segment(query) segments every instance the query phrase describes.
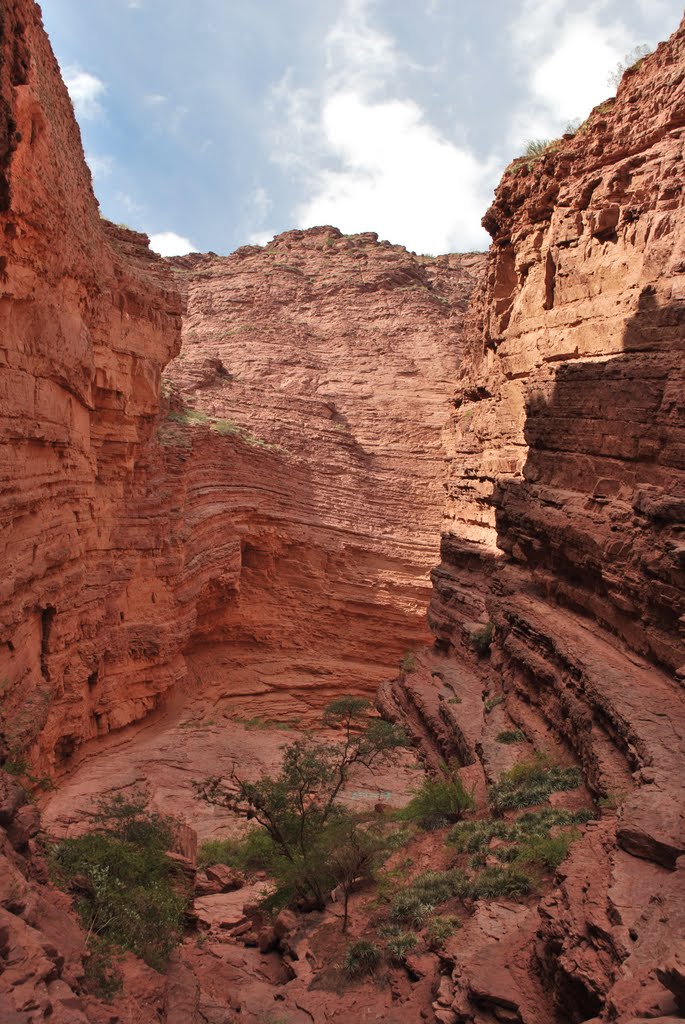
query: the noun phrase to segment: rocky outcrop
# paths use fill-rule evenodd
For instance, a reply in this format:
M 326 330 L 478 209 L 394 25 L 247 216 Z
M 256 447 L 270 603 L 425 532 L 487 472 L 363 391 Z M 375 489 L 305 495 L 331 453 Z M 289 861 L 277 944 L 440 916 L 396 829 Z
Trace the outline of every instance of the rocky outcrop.
M 455 411 L 449 494 L 449 528 L 443 537 L 441 565 L 434 571 L 430 620 L 440 647 L 462 662 L 494 625 L 490 657 L 473 661 L 482 678 L 482 699 L 500 691 L 507 716 L 539 750 L 561 743 L 580 763 L 592 792 L 617 811 L 578 843 L 558 891 L 540 906 L 541 924 L 528 935 L 530 970 L 540 971 L 560 1020 L 581 1021 L 596 1016 L 624 1021 L 674 1013 L 673 995 L 657 979 L 670 978 L 671 950 L 654 929 L 656 907 L 660 907 L 662 935 L 679 936 L 683 897 L 674 897 L 679 859 L 685 848 L 685 755 L 683 510 L 685 506 L 683 343 L 685 336 L 685 281 L 682 165 L 685 146 L 685 22 L 671 40 L 626 74 L 615 99 L 597 107 L 575 135 L 552 145 L 540 159 L 518 159 L 508 168 L 484 223 L 493 236 L 486 282 L 477 301 Z M 457 977 L 459 1020 L 489 1021 L 485 964 L 472 963 Z M 523 998 L 511 1019 L 537 1021 L 540 1008 Z M 475 740 L 468 753 L 484 758 L 485 745 Z
M 137 542 L 129 491 L 142 450 L 154 430 L 162 366 L 178 349 L 181 305 L 168 269 L 148 250 L 146 237 L 117 228 L 100 218 L 71 105 L 34 4 L 18 1 L 3 5 L 1 78 L 3 157 L 0 319 L 2 323 L 2 461 L 0 493 L 3 577 L 0 604 L 0 678 L 4 690 L 0 726 L 2 755 L 16 759 L 33 750 L 40 735 L 44 763 L 65 758 L 85 736 L 95 734 L 114 666 L 126 649 L 131 663 L 133 642 L 117 605 L 135 577 L 146 548 Z M 164 684 L 148 679 L 129 686 L 128 702 L 150 708 Z

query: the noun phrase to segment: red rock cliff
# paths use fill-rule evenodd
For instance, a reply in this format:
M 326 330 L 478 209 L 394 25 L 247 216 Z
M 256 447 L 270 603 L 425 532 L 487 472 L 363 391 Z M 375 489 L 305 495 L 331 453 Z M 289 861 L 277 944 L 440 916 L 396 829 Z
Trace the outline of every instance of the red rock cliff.
M 65 757 L 82 737 L 96 731 L 97 706 L 127 626 L 117 622 L 116 603 L 136 574 L 141 552 L 129 516 L 131 485 L 141 453 L 154 428 L 162 367 L 178 349 L 181 305 L 168 268 L 148 251 L 145 237 L 120 230 L 100 218 L 71 105 L 34 4 L 17 1 L 2 5 L 0 218 L 2 230 L 1 284 L 2 448 L 0 499 L 3 574 L 0 601 L 0 678 L 4 682 L 0 729 L 4 754 L 28 750 L 45 729 L 45 748 Z
M 461 1020 L 490 1020 L 489 1009 L 503 1004 L 505 989 L 521 985 L 515 1002 L 522 1019 L 585 1020 L 599 1013 L 622 1020 L 673 1013 L 673 959 L 675 934 L 681 943 L 684 908 L 677 891 L 685 847 L 685 703 L 683 691 L 685 440 L 685 266 L 684 258 L 685 22 L 671 40 L 625 75 L 616 99 L 599 106 L 573 137 L 566 137 L 535 161 L 517 160 L 507 170 L 483 222 L 493 236 L 486 281 L 476 305 L 470 346 L 457 394 L 449 491 L 449 528 L 443 537 L 441 565 L 435 571 L 430 625 L 462 676 L 461 700 L 471 711 L 461 751 L 464 760 L 479 760 L 491 779 L 497 767 L 493 734 L 506 721 L 520 728 L 534 747 L 572 751 L 594 793 L 619 810 L 590 830 L 565 867 L 561 886 L 526 924 L 518 924 L 496 954 L 467 957 L 455 977 L 455 1008 Z M 495 624 L 491 658 L 464 668 L 464 647 L 488 621 Z M 527 976 L 540 975 L 551 1004 L 516 980 L 516 965 L 527 964 Z M 472 713 L 490 692 L 506 702 L 492 714 Z M 398 699 L 406 701 L 418 684 L 409 682 Z
M 209 509 L 217 531 L 225 528 L 222 513 L 236 505 L 236 492 L 247 472 L 255 475 L 252 495 L 246 487 L 242 504 L 253 503 L 249 524 L 242 515 L 240 586 L 204 603 L 187 653 L 194 673 L 208 685 L 222 684 L 224 692 L 265 695 L 257 710 L 273 714 L 281 690 L 292 714 L 342 688 L 373 692 L 406 651 L 427 638 L 425 615 L 441 519 L 445 452 L 440 435 L 447 424 L 452 381 L 461 357 L 464 310 L 485 261 L 481 254 L 422 258 L 369 234 L 346 237 L 333 227 L 283 233 L 265 248 L 246 247 L 227 258 L 207 256 L 173 261 L 188 300 L 181 353 L 165 374 L 188 409 L 182 438 L 211 437 L 215 454 L 207 459 L 204 480 L 197 469 L 193 501 Z M 222 446 L 242 451 L 242 468 L 220 464 Z M 164 435 L 169 443 L 180 426 L 165 426 Z
M 16 1 L 4 11 L 2 80 L 3 146 L 2 270 L 3 446 L 1 502 L 4 576 L 0 593 L 0 675 L 4 690 L 0 730 L 3 755 L 60 770 L 84 742 L 141 719 L 181 685 L 252 701 L 252 712 L 274 714 L 281 690 L 295 715 L 342 688 L 372 691 L 408 648 L 425 640 L 429 569 L 437 557 L 447 399 L 460 357 L 464 309 L 483 265 L 483 256 L 421 258 L 367 235 L 346 239 L 335 229 L 285 233 L 266 250 L 245 248 L 230 258 L 198 257 L 166 263 L 149 252 L 145 237 L 101 221 L 68 96 L 33 3 Z M 168 374 L 173 393 L 160 414 L 160 370 L 178 352 L 182 293 L 188 302 L 182 351 Z

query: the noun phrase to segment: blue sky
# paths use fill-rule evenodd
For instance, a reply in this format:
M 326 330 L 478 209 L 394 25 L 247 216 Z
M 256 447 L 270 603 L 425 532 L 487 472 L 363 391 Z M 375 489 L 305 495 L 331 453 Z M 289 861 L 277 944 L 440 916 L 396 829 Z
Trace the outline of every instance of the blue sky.
M 676 28 L 684 10 L 679 0 L 256 0 L 41 0 L 44 21 L 73 99 L 103 215 L 151 234 L 154 248 L 166 255 L 193 249 L 226 253 L 245 243 L 263 243 L 282 230 L 331 222 L 346 233 L 368 230 L 422 253 L 485 249 L 489 240 L 479 223 L 503 169 L 531 137 L 558 137 L 570 119 L 584 118 L 592 107 L 615 91 L 607 79 L 620 60 L 638 44 L 656 45 Z

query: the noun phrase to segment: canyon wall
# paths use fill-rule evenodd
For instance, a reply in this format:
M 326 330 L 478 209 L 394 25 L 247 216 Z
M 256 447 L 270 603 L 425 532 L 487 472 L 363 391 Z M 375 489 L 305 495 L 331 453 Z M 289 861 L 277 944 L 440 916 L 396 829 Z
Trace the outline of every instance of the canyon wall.
M 2 369 L 0 504 L 3 573 L 0 601 L 1 748 L 3 757 L 17 758 L 33 751 L 40 735 L 46 760 L 65 758 L 83 737 L 97 732 L 97 716 L 107 712 L 107 689 L 117 668 L 135 658 L 128 625 L 120 622 L 118 604 L 145 557 L 145 544 L 139 544 L 128 491 L 142 452 L 154 429 L 162 367 L 179 348 L 181 304 L 170 273 L 148 249 L 146 237 L 118 229 L 100 218 L 71 105 L 34 3 L 18 2 L 3 4 L 0 77 L 2 156 L 0 346 Z M 134 677 L 126 699 L 142 708 L 154 702 L 155 682 Z
M 426 718 L 437 682 L 414 674 L 385 696 L 390 705 L 418 708 L 443 743 L 452 717 L 457 719 L 462 762 L 479 762 L 490 780 L 500 768 L 493 736 L 501 727 L 517 728 L 533 747 L 577 758 L 589 787 L 609 810 L 576 846 L 558 890 L 493 950 L 465 961 L 455 981 L 455 1012 L 460 1020 L 487 1020 L 516 983 L 515 965 L 542 979 L 549 1006 L 541 1012 L 541 990 L 506 997 L 523 1019 L 585 1020 L 605 1012 L 611 1020 L 667 1016 L 674 999 L 657 978 L 673 980 L 670 959 L 682 957 L 683 898 L 676 897 L 685 851 L 685 646 L 685 374 L 685 239 L 683 158 L 685 154 L 685 22 L 671 39 L 625 75 L 616 98 L 599 106 L 573 136 L 566 136 L 537 159 L 519 158 L 507 170 L 483 222 L 493 236 L 486 278 L 475 305 L 455 406 L 448 517 L 429 616 L 440 649 L 448 653 L 462 707 L 448 709 L 446 699 Z M 489 659 L 465 653 L 494 628 Z
M 187 300 L 182 351 L 164 373 L 176 411 L 163 436 L 170 438 L 186 420 L 185 438 L 211 431 L 215 447 L 232 440 L 254 466 L 259 492 L 247 532 L 242 535 L 242 568 L 238 591 L 206 602 L 186 654 L 192 669 L 211 688 L 218 679 L 226 691 L 252 697 L 250 707 L 272 717 L 282 701 L 292 716 L 342 690 L 373 692 L 408 650 L 429 639 L 425 618 L 430 591 L 429 570 L 435 564 L 444 495 L 445 450 L 442 442 L 454 377 L 461 355 L 464 316 L 470 294 L 482 274 L 484 255 L 421 257 L 369 234 L 345 236 L 333 227 L 283 233 L 265 247 L 244 247 L 230 257 L 190 257 L 171 260 Z M 196 499 L 212 506 L 218 526 L 222 507 L 229 508 L 246 469 L 219 471 L 215 455 L 203 486 L 198 478 Z
M 285 233 L 264 250 L 250 246 L 225 259 L 211 256 L 164 261 L 149 252 L 145 236 L 108 224 L 99 215 L 71 106 L 34 3 L 7 5 L 2 26 L 3 161 L 2 166 L 2 453 L 0 494 L 4 575 L 0 592 L 0 756 L 20 765 L 26 757 L 42 772 L 63 770 L 85 742 L 142 719 L 180 689 L 235 698 L 251 714 L 279 714 L 282 691 L 290 718 L 321 704 L 339 689 L 372 692 L 408 649 L 428 639 L 425 617 L 430 569 L 437 556 L 448 398 L 460 358 L 464 310 L 484 264 L 482 255 L 422 258 L 367 234 L 346 238 L 333 228 Z M 177 354 L 160 391 L 160 371 Z M 181 314 L 187 302 L 181 351 Z

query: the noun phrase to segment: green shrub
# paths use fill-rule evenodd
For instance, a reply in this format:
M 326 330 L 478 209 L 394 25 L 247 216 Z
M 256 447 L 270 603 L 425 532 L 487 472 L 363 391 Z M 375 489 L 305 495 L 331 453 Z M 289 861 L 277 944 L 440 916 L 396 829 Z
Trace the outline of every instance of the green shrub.
M 410 801 L 396 816 L 401 820 L 415 822 L 425 829 L 433 829 L 462 819 L 465 813 L 475 808 L 474 796 L 465 789 L 458 770 L 449 770 L 447 777 L 437 779 L 425 778 L 416 794 Z
M 407 887 L 395 896 L 392 902 L 391 920 L 419 928 L 427 916 L 431 914 L 436 907 L 454 897 L 460 897 L 467 893 L 469 884 L 464 872 L 458 869 L 447 871 L 427 871 L 420 875 Z
M 513 744 L 522 742 L 526 739 L 524 733 L 518 729 L 513 730 L 504 730 L 499 732 L 496 737 L 496 741 L 503 744 Z
M 393 921 L 409 925 L 416 928 L 420 928 L 427 916 L 433 912 L 435 905 L 425 902 L 418 893 L 408 890 L 396 895 L 392 902 L 391 917 Z
M 346 974 L 352 978 L 358 978 L 371 974 L 376 970 L 381 958 L 380 949 L 373 943 L 366 940 L 359 940 L 349 946 L 346 952 L 343 968 Z
M 510 867 L 489 867 L 479 872 L 469 884 L 468 895 L 475 899 L 486 899 L 502 897 L 511 898 L 528 894 L 532 887 L 532 882 L 529 876 L 521 870 Z
M 489 799 L 491 806 L 496 813 L 501 813 L 506 810 L 526 807 L 544 802 L 552 792 L 575 789 L 582 784 L 582 775 L 579 769 L 575 767 L 566 768 L 548 763 L 543 757 L 538 757 L 520 762 L 502 776 L 498 782 L 490 788 Z
M 494 633 L 494 624 L 490 622 L 482 627 L 471 632 L 469 637 L 472 648 L 479 654 L 483 656 L 489 654 Z
M 416 658 L 414 652 L 408 649 L 404 654 L 399 666 L 403 672 L 412 673 L 416 668 Z
M 459 896 L 467 889 L 467 883 L 466 876 L 462 871 L 455 869 L 448 871 L 427 871 L 415 878 L 410 887 L 410 891 L 415 894 L 426 904 L 438 905 L 445 902 L 454 896 Z
M 488 714 L 497 706 L 503 703 L 506 697 L 502 694 L 500 694 L 487 699 L 486 699 L 484 703 L 484 709 L 486 714 Z
M 588 809 L 581 809 L 577 811 L 549 808 L 534 812 L 527 812 L 519 816 L 512 822 L 507 823 L 499 819 L 461 822 L 453 828 L 447 838 L 447 842 L 455 847 L 456 852 L 479 854 L 486 850 L 491 840 L 496 838 L 512 843 L 525 842 L 534 837 L 547 837 L 551 827 L 582 824 L 593 818 L 593 812 Z M 498 856 L 505 857 L 498 851 Z
M 568 856 L 569 849 L 573 841 L 578 838 L 578 832 L 574 830 L 554 836 L 532 836 L 518 849 L 515 859 L 517 863 L 534 865 L 549 869 L 556 869 Z
M 487 848 L 492 838 L 496 836 L 500 838 L 504 838 L 507 826 L 502 822 L 489 819 L 481 821 L 468 821 L 457 824 L 450 832 L 447 837 L 447 842 L 455 847 L 457 853 L 477 853 Z
M 95 818 L 96 829 L 77 838 L 61 840 L 50 852 L 50 864 L 55 881 L 76 894 L 75 906 L 90 936 L 134 953 L 156 970 L 163 969 L 173 948 L 180 940 L 187 898 L 182 889 L 182 880 L 176 867 L 165 854 L 172 844 L 172 829 L 169 821 L 146 811 L 143 799 L 116 797 L 110 801 L 103 801 Z
M 417 946 L 418 942 L 416 935 L 410 932 L 404 932 L 387 940 L 387 947 L 388 957 L 391 963 L 396 964 L 404 964 L 407 956 Z
M 453 934 L 455 930 L 461 927 L 461 922 L 456 916 L 448 916 L 436 915 L 430 919 L 426 927 L 425 935 L 426 943 L 429 949 L 436 951 L 443 947 L 448 938 Z
M 543 155 L 550 147 L 554 140 L 537 138 L 539 139 L 531 139 L 526 143 L 523 155 L 530 160 L 531 159 L 536 159 Z

